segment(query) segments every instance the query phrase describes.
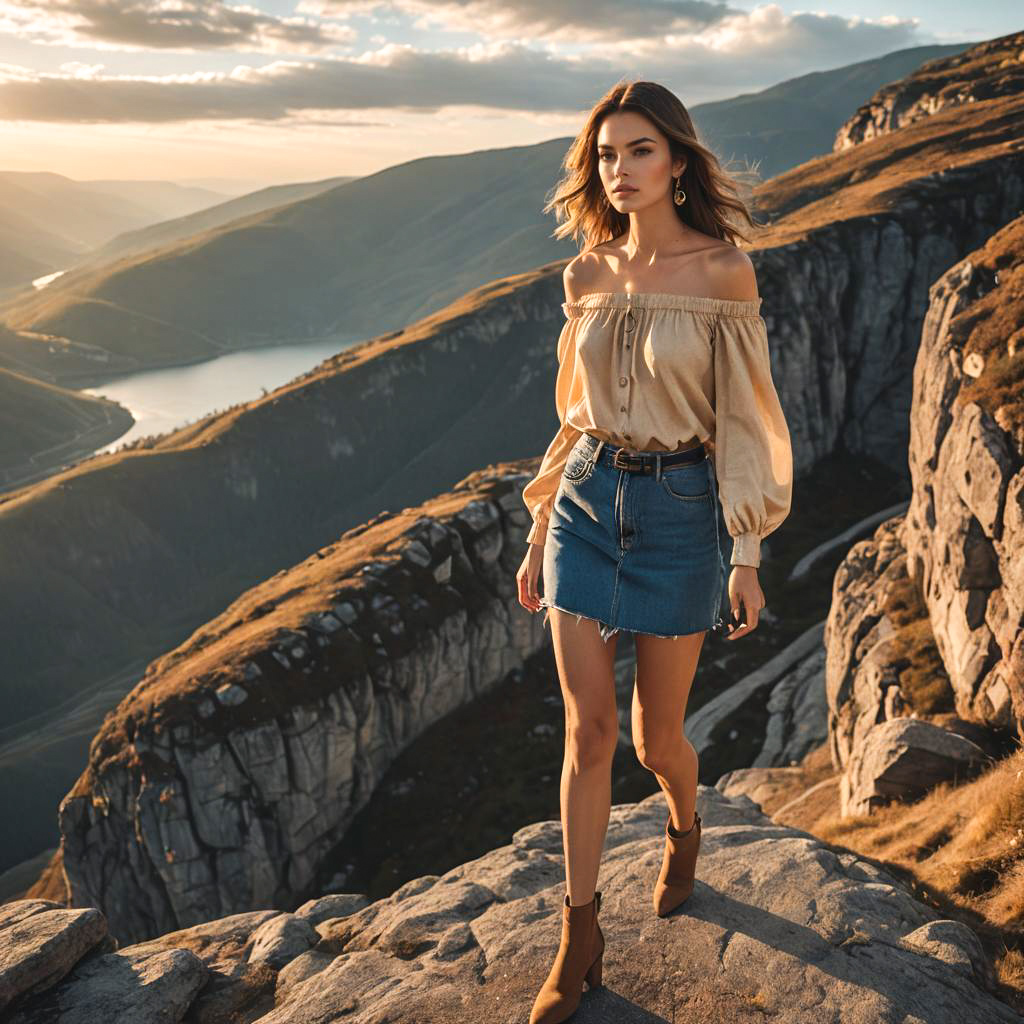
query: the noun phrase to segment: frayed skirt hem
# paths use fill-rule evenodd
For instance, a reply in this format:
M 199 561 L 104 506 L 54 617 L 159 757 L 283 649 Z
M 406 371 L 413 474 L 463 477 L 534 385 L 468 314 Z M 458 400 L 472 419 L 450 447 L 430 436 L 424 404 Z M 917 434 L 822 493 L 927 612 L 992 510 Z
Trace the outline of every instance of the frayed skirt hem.
M 720 615 L 713 625 L 686 633 L 664 635 L 642 630 L 637 630 L 626 627 L 613 627 L 605 622 L 553 603 L 541 598 L 541 604 L 545 609 L 542 627 L 547 626 L 550 608 L 555 608 L 568 614 L 576 615 L 577 623 L 584 618 L 597 623 L 599 634 L 604 642 L 617 632 L 627 632 L 636 635 L 644 635 L 667 639 L 677 639 L 681 636 L 688 636 L 698 632 L 720 630 L 725 622 Z

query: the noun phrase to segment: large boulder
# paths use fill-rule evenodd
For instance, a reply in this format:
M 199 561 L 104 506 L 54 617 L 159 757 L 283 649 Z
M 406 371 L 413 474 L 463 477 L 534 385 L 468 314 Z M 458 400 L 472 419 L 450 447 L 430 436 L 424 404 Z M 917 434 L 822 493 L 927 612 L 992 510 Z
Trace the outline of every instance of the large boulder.
M 983 767 L 987 760 L 985 752 L 971 740 L 926 721 L 907 717 L 897 717 L 876 724 L 867 732 L 862 743 L 857 747 L 841 780 L 841 815 L 869 814 L 874 808 L 896 798 L 912 799 L 923 795 L 941 781 L 961 781 Z

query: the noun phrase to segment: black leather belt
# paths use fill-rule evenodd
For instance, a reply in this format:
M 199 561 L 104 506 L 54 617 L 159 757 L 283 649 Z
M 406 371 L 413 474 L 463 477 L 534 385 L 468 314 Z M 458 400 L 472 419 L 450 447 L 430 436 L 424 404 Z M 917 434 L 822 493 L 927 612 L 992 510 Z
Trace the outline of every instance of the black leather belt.
M 699 444 L 691 448 L 670 454 L 656 453 L 632 453 L 621 447 L 617 447 L 595 439 L 595 459 L 603 460 L 614 468 L 633 473 L 654 474 L 660 457 L 661 469 L 678 464 L 701 462 L 708 456 L 704 444 Z

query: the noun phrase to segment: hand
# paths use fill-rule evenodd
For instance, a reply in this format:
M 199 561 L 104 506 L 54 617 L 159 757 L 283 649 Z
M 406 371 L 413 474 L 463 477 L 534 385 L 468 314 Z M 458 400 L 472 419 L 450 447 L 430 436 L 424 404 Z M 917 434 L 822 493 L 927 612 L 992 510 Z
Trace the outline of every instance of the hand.
M 732 631 L 726 636 L 727 640 L 732 641 L 748 634 L 757 627 L 760 611 L 765 605 L 764 595 L 759 584 L 756 567 L 735 564 L 730 575 L 728 586 L 732 616 Z
M 518 587 L 518 598 L 520 603 L 524 608 L 532 613 L 538 611 L 541 607 L 537 586 L 541 571 L 543 560 L 544 544 L 529 543 L 526 555 L 516 576 Z

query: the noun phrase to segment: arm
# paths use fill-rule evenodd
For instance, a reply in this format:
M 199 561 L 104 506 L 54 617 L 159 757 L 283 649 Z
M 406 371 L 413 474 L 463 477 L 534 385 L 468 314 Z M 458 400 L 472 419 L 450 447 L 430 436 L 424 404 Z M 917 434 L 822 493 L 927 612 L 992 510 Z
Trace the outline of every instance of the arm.
M 773 380 L 764 318 L 760 316 L 722 316 L 716 328 L 714 362 L 716 396 L 715 467 L 727 530 L 734 540 L 731 565 L 760 566 L 760 541 L 774 531 L 785 519 L 791 507 L 792 461 L 790 435 Z
M 734 541 L 730 564 L 759 567 L 761 540 L 775 530 L 787 516 L 791 506 L 792 460 L 790 434 L 772 377 L 766 325 L 762 316 L 722 316 L 716 324 L 713 355 L 716 397 L 714 463 L 727 530 Z M 724 251 L 722 267 L 731 297 L 746 300 L 759 299 L 753 262 L 743 250 Z
M 550 512 L 568 454 L 582 433 L 566 422 L 566 413 L 574 383 L 575 355 L 575 320 L 570 318 L 564 325 L 557 345 L 558 369 L 555 390 L 555 402 L 560 426 L 543 457 L 537 475 L 523 488 L 523 499 L 534 521 L 527 538 L 530 543 L 544 545 Z
M 557 345 L 558 368 L 555 387 L 555 404 L 560 426 L 543 457 L 537 475 L 523 488 L 523 499 L 534 521 L 527 538 L 529 543 L 544 545 L 550 512 L 568 454 L 582 433 L 565 422 L 567 410 L 576 393 L 575 368 L 576 351 L 575 344 L 576 319 L 568 319 L 563 326 Z M 567 302 L 572 300 L 577 288 L 576 278 L 581 259 L 578 255 L 567 265 L 563 273 L 563 281 Z

